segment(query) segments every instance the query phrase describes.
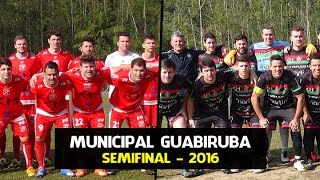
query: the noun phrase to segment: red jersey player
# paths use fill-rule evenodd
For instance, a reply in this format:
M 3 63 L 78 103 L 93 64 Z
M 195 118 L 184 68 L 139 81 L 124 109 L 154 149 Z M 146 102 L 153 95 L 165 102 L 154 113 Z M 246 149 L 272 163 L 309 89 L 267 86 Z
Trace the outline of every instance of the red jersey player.
M 42 51 L 38 53 L 37 57 L 38 57 L 41 63 L 42 67 L 44 67 L 44 66 L 47 62 L 52 61 L 58 64 L 59 73 L 60 72 L 64 72 L 68 70 L 67 68 L 69 63 L 72 59 L 74 59 L 73 55 L 68 51 L 61 48 L 61 41 L 62 41 L 61 37 L 61 33 L 56 31 L 52 31 L 48 34 L 48 38 L 49 48 Z M 45 160 L 47 165 L 51 164 L 50 157 L 49 149 L 50 149 L 51 136 L 50 133 L 47 137 L 46 142 L 46 147 L 49 151 L 46 151 L 46 158 Z
M 158 92 L 158 77 L 157 77 L 151 81 L 144 95 L 144 99 L 142 103 L 143 110 L 146 118 L 146 126 L 150 126 L 154 128 L 157 126 L 157 114 Z M 159 70 L 159 54 L 155 53 L 156 43 L 155 38 L 153 35 L 149 34 L 144 37 L 144 41 L 142 45 L 146 52 L 142 53 L 142 58 L 146 61 L 146 65 L 148 69 L 149 69 L 155 73 L 158 74 Z
M 115 88 L 111 95 L 110 100 L 109 98 L 111 108 L 110 117 L 110 121 L 109 126 L 112 128 L 120 128 L 124 119 L 127 119 L 130 128 L 146 128 L 145 120 L 145 116 L 142 110 L 141 105 L 146 90 L 150 82 L 157 76 L 149 71 L 146 71 L 146 64 L 144 59 L 140 58 L 135 58 L 131 63 L 131 67 L 130 71 L 124 70 L 112 75 L 111 80 L 111 84 L 115 86 Z
M 36 134 L 36 143 L 35 145 L 36 157 L 39 165 L 37 174 L 34 176 L 39 177 L 44 177 L 47 173 L 44 162 L 45 152 L 46 151 L 44 141 L 46 137 L 51 131 L 52 125 L 55 124 L 56 128 L 70 128 L 71 124 L 69 120 L 69 115 L 65 99 L 65 95 L 72 87 L 71 81 L 64 75 L 59 76 L 59 72 L 57 63 L 50 61 L 44 67 L 44 78 L 39 78 L 35 84 L 31 86 L 31 90 L 36 96 L 37 103 L 36 112 L 36 120 L 35 124 Z M 65 169 L 60 171 L 65 175 L 70 176 L 76 176 L 73 172 Z
M 25 80 L 29 81 L 33 74 L 35 74 L 41 71 L 41 65 L 34 54 L 28 51 L 28 42 L 27 38 L 23 35 L 17 35 L 14 40 L 14 46 L 17 52 L 13 54 L 7 58 L 12 62 L 12 74 L 19 75 L 25 79 Z M 20 100 L 23 105 L 25 115 L 28 122 L 29 132 L 29 137 L 32 148 L 32 151 L 35 142 L 34 137 L 34 127 L 35 105 L 35 98 L 33 94 L 28 90 L 26 90 L 21 93 Z M 16 168 L 21 165 L 20 156 L 19 158 L 20 150 L 20 140 L 18 136 L 13 136 L 13 152 L 14 158 L 8 168 Z
M 52 61 L 58 64 L 59 72 L 64 72 L 68 70 L 68 65 L 71 60 L 74 59 L 73 55 L 68 51 L 61 48 L 61 35 L 59 32 L 53 31 L 48 34 L 48 42 L 50 47 L 38 53 L 38 58 L 39 58 L 43 68 L 44 66 L 47 62 Z
M 80 50 L 82 53 L 82 55 L 92 55 L 94 51 L 94 47 L 95 43 L 93 38 L 87 36 L 83 38 L 82 37 L 80 44 Z M 80 57 L 82 56 L 79 56 L 69 62 L 68 67 L 69 70 L 75 68 L 80 68 Z M 98 70 L 104 67 L 104 63 L 97 57 L 95 57 L 95 61 L 96 69 L 98 69 Z
M 96 71 L 95 61 L 93 55 L 82 55 L 80 58 L 80 69 L 73 72 L 67 72 L 66 75 L 68 75 L 73 84 L 73 114 L 74 112 L 73 121 L 73 128 L 105 128 L 105 114 L 103 108 L 103 104 L 102 100 L 101 91 L 104 86 L 105 82 L 110 82 L 111 73 L 109 68 L 104 68 Z M 109 176 L 105 169 L 97 169 L 93 172 L 100 176 Z M 86 175 L 86 170 L 82 169 L 77 169 L 76 176 L 80 177 Z
M 23 149 L 23 153 L 25 157 L 26 162 L 27 172 L 26 170 L 28 176 L 35 176 L 35 171 L 32 166 L 32 148 L 29 139 L 29 130 L 27 121 L 24 112 L 22 103 L 20 101 L 20 97 L 21 93 L 25 90 L 29 83 L 19 75 L 12 75 L 12 65 L 11 61 L 7 59 L 1 58 L 0 61 L 0 122 L 0 137 L 4 136 L 7 125 L 11 124 L 13 131 L 15 135 L 19 136 L 22 143 Z

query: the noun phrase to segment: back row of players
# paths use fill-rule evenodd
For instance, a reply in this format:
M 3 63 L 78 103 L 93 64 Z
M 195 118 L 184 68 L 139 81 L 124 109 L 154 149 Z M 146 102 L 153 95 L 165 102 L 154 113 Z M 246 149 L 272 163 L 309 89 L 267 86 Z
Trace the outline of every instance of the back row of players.
M 312 168 L 313 162 L 319 159 L 314 152 L 314 139 L 317 138 L 319 154 L 320 132 L 320 123 L 319 119 L 320 113 L 320 58 L 317 54 L 316 47 L 311 44 L 305 45 L 304 38 L 304 29 L 299 26 L 295 26 L 290 29 L 290 36 L 291 44 L 283 41 L 275 41 L 275 32 L 273 26 L 265 26 L 261 32 L 263 42 L 255 43 L 249 47 L 247 37 L 242 34 L 235 37 L 233 42 L 235 50 L 230 51 L 226 56 L 225 46 L 217 46 L 215 36 L 209 33 L 204 36 L 204 45 L 207 51 L 199 51 L 185 48 L 186 42 L 181 32 L 174 32 L 171 37 L 172 50 L 162 53 L 160 74 L 161 78 L 159 104 L 159 123 L 164 116 L 169 122 L 170 127 L 177 128 L 193 127 L 198 128 L 211 128 L 212 124 L 217 128 L 241 128 L 245 123 L 254 128 L 261 127 L 267 129 L 268 140 L 270 146 L 272 133 L 276 128 L 277 121 L 279 122 L 282 147 L 281 162 L 292 162 L 294 167 L 299 171 Z M 303 114 L 304 137 L 303 141 L 307 160 L 304 165 L 301 160 L 302 142 L 300 127 L 300 120 Z M 289 130 L 293 141 L 294 155 L 290 160 L 288 156 L 288 142 Z M 182 171 L 182 175 L 186 177 L 200 174 L 202 170 L 190 171 L 186 169 Z M 231 100 L 230 113 L 228 117 L 228 108 L 227 99 L 230 94 Z M 230 169 L 223 172 L 238 172 L 240 169 Z M 262 172 L 266 169 L 252 169 L 256 173 Z M 252 81 L 255 74 L 259 75 L 257 82 Z M 267 153 L 267 162 L 271 157 L 270 152 Z M 317 35 L 320 39 L 320 30 Z
M 48 37 L 49 48 L 42 51 L 35 55 L 28 51 L 28 42 L 26 36 L 18 35 L 14 40 L 14 46 L 17 51 L 8 57 L 0 59 L 0 106 L 0 164 L 9 168 L 15 168 L 21 165 L 19 155 L 20 139 L 22 143 L 22 150 L 26 160 L 26 175 L 40 177 L 47 175 L 45 159 L 50 160 L 50 134 L 53 123 L 58 128 L 104 128 L 106 124 L 101 92 L 105 85 L 109 84 L 114 86 L 113 92 L 109 91 L 110 96 L 109 127 L 114 128 L 120 128 L 124 118 L 128 120 L 129 127 L 136 128 L 144 128 L 148 126 L 156 127 L 158 88 L 157 74 L 159 67 L 159 55 L 155 52 L 156 44 L 154 35 L 146 35 L 141 46 L 146 50 L 140 55 L 129 51 L 130 45 L 130 38 L 128 33 L 122 32 L 118 34 L 118 51 L 106 56 L 105 67 L 101 60 L 93 56 L 94 40 L 88 36 L 82 39 L 80 45 L 81 56 L 74 58 L 70 52 L 61 48 L 61 33 L 51 31 Z M 5 130 L 8 124 L 11 124 L 14 136 L 14 160 L 8 165 L 5 158 L 5 147 L 6 141 Z M 74 172 L 68 169 L 61 169 L 61 174 L 69 176 L 83 176 L 88 172 L 84 169 L 79 169 Z M 32 163 L 33 148 L 34 149 L 38 165 L 38 172 L 34 170 Z M 100 176 L 108 176 L 108 172 L 104 169 L 97 169 L 93 172 Z M 71 96 L 73 107 L 68 109 L 69 103 L 66 99 L 66 94 Z M 153 173 L 150 169 L 147 173 Z

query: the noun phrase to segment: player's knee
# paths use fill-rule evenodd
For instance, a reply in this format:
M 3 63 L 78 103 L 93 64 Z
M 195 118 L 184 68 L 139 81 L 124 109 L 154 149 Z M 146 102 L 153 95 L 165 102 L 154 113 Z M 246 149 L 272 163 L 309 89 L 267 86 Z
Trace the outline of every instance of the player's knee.
M 29 140 L 29 136 L 25 136 L 23 137 L 19 137 L 21 142 L 25 142 Z
M 173 124 L 173 128 L 187 128 L 186 122 L 184 118 L 179 118 L 175 120 Z
M 35 140 L 39 142 L 44 141 L 45 137 L 41 136 L 37 136 L 36 135 Z

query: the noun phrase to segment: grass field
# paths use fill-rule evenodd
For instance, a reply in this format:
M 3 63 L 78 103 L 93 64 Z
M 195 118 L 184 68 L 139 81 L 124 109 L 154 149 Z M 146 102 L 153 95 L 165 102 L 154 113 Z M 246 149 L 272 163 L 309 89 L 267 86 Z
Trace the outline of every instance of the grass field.
M 143 173 L 139 170 L 120 170 L 116 175 L 108 176 L 107 178 L 111 180 L 152 180 L 156 177 Z M 0 170 L 0 180 L 7 180 L 5 179 L 15 180 L 15 179 L 19 180 L 28 178 L 27 174 L 25 172 L 25 167 L 23 155 L 21 154 L 20 156 L 22 160 L 23 164 L 21 169 L 9 170 Z M 9 126 L 7 129 L 7 141 L 6 156 L 7 160 L 11 160 L 13 158 L 12 143 L 12 134 L 11 129 Z M 60 175 L 58 170 L 54 169 L 54 167 L 48 167 L 47 169 L 49 173 L 48 175 L 41 179 L 73 179 L 71 178 Z M 96 175 L 91 171 L 92 172 L 86 175 L 87 176 L 80 178 L 83 179 L 101 179 L 103 178 Z M 54 164 L 54 130 L 52 130 L 52 134 L 51 153 L 52 161 Z M 108 105 L 107 98 L 107 94 L 103 94 L 103 98 L 105 102 L 105 107 L 106 109 Z M 123 127 L 127 127 L 126 123 L 124 123 Z

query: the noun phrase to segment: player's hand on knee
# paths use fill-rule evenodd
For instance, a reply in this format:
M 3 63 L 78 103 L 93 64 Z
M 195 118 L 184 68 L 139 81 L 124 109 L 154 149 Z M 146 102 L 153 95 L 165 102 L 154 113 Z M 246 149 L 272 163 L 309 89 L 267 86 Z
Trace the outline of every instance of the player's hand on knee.
M 269 122 L 267 118 L 263 118 L 259 120 L 260 126 L 263 128 L 267 128 L 268 130 Z
M 303 116 L 303 122 L 305 123 L 309 122 L 307 121 L 313 122 L 311 115 L 308 113 L 304 113 Z
M 300 131 L 299 130 L 299 121 L 295 120 L 291 120 L 291 122 L 289 124 L 290 129 L 294 132 Z
M 189 121 L 189 127 L 191 128 L 195 128 L 195 123 L 193 119 L 189 119 L 188 123 Z

